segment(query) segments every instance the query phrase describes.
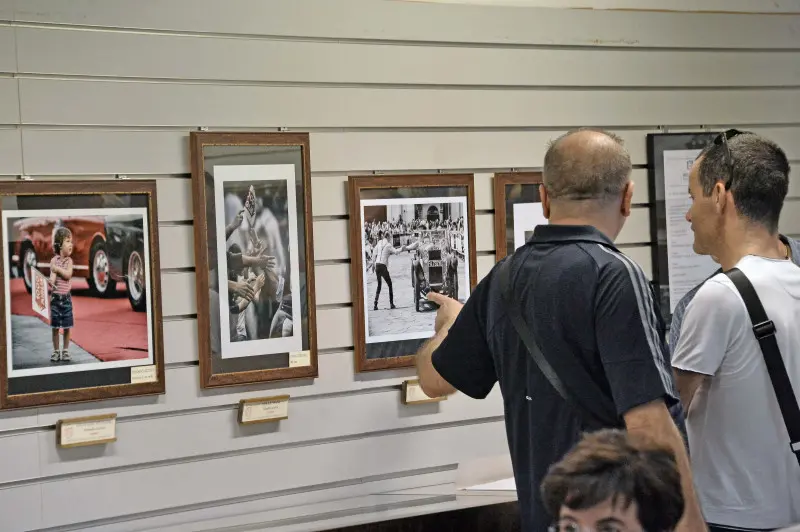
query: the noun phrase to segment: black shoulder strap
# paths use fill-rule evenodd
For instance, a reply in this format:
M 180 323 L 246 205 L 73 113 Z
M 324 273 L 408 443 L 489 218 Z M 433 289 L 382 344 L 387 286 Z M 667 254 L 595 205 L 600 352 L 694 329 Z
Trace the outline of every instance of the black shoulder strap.
M 790 439 L 790 446 L 800 465 L 800 409 L 789 378 L 775 335 L 776 329 L 774 323 L 769 319 L 763 306 L 753 286 L 745 274 L 736 267 L 725 273 L 733 283 L 739 292 L 744 302 L 753 326 L 754 333 L 760 345 L 768 371 L 775 393 Z
M 499 266 L 497 274 L 502 298 L 511 322 L 527 349 L 533 360 L 552 386 L 567 403 L 584 417 L 587 422 L 596 427 L 621 427 L 621 422 L 611 399 L 594 382 L 582 366 L 577 363 L 572 364 L 576 377 L 580 377 L 581 385 L 584 389 L 582 395 L 592 397 L 593 401 L 585 401 L 581 404 L 568 389 L 541 351 L 530 327 L 527 326 L 521 312 L 521 306 L 518 298 L 514 297 L 510 275 L 512 261 L 510 256 L 504 263 Z

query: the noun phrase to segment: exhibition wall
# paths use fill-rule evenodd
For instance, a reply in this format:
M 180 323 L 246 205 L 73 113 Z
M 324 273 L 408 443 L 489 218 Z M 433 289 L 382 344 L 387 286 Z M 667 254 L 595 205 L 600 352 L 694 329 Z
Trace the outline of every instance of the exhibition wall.
M 623 138 L 634 162 L 635 208 L 617 243 L 652 276 L 646 133 L 748 128 L 775 140 L 800 164 L 800 14 L 709 14 L 556 9 L 373 0 L 69 0 L 0 0 L 0 176 L 9 181 L 24 175 L 34 180 L 125 178 L 157 180 L 166 394 L 0 412 L 0 530 L 147 530 L 313 530 L 488 503 L 503 497 L 463 495 L 457 488 L 509 475 L 501 396 L 496 388 L 486 400 L 476 402 L 459 393 L 437 404 L 401 405 L 399 386 L 415 374 L 412 368 L 365 373 L 354 372 L 347 191 L 347 176 L 422 173 L 473 173 L 475 177 L 475 232 L 479 280 L 496 263 L 492 179 L 496 172 L 540 169 L 547 142 L 573 126 L 609 127 Z M 189 133 L 196 130 L 309 132 L 319 377 L 311 379 L 205 390 L 200 389 Z M 55 425 L 60 418 L 117 413 L 117 442 L 102 446 L 60 450 L 55 444 Z M 235 420 L 240 399 L 290 394 L 289 418 L 278 423 L 242 427 Z M 782 233 L 800 236 L 800 179 L 795 177 L 781 222 Z

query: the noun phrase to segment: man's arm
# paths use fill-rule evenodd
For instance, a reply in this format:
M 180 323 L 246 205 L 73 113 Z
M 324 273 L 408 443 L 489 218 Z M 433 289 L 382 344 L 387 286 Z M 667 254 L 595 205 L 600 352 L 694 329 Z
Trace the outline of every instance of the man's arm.
M 673 349 L 672 365 L 675 373 L 676 382 L 687 417 L 691 415 L 690 407 L 699 388 L 714 375 L 722 364 L 726 352 L 735 333 L 734 316 L 736 312 L 745 312 L 733 291 L 716 280 L 708 280 L 697 292 L 691 302 L 687 305 L 682 324 L 680 337 Z
M 623 418 L 629 431 L 646 433 L 654 442 L 668 446 L 674 451 L 681 476 L 685 506 L 684 516 L 677 530 L 681 532 L 704 532 L 706 527 L 694 488 L 690 465 L 684 441 L 667 408 L 678 401 L 671 370 L 665 362 L 668 358 L 667 349 L 657 327 L 658 320 L 652 295 L 643 272 L 634 262 L 620 254 L 613 254 L 616 258 L 603 266 L 598 273 L 598 287 L 595 297 L 595 334 L 600 357 L 618 414 Z
M 420 386 L 425 394 L 430 397 L 439 397 L 451 395 L 457 390 L 441 376 L 434 367 L 432 361 L 432 356 L 434 352 L 439 346 L 447 335 L 447 331 L 443 329 L 439 331 L 420 348 L 415 358 L 415 362 Z
M 243 221 L 243 217 L 244 209 L 239 211 L 230 224 L 225 227 L 225 230 L 226 242 L 237 228 L 240 226 Z
M 696 393 L 702 384 L 709 379 L 708 375 L 679 369 L 675 369 L 675 378 L 680 398 L 687 416 Z
M 426 395 L 433 397 L 451 394 L 458 390 L 473 398 L 484 398 L 491 390 L 497 380 L 493 359 L 485 340 L 484 325 L 480 316 L 485 304 L 485 297 L 487 277 L 474 290 L 466 304 L 433 292 L 428 294 L 428 299 L 439 305 L 435 326 L 436 334 L 418 352 L 416 362 L 421 386 Z
M 707 530 L 704 517 L 698 501 L 693 482 L 690 462 L 683 439 L 672 418 L 663 400 L 656 400 L 629 410 L 624 416 L 627 432 L 632 433 L 639 433 L 657 443 L 670 447 L 675 455 L 681 478 L 682 489 L 685 501 L 685 508 L 683 516 L 676 530 L 680 532 L 701 532 Z

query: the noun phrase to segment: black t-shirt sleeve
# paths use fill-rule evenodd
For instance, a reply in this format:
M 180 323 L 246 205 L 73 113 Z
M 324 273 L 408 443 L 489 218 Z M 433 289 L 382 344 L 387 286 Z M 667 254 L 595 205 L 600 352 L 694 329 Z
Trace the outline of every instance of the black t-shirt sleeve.
M 466 303 L 443 341 L 432 355 L 433 366 L 444 379 L 459 391 L 475 399 L 483 399 L 488 395 L 497 380 L 494 362 L 485 337 L 485 322 L 483 314 L 485 308 L 488 279 L 484 279 L 476 288 Z
M 677 402 L 677 394 L 675 390 L 666 346 L 663 337 L 659 332 L 655 303 L 647 279 L 639 266 L 628 258 L 616 253 L 613 260 L 602 267 L 599 272 L 598 286 L 595 298 L 595 333 L 598 350 L 618 413 L 622 415 L 633 408 L 658 399 L 664 399 L 669 407 Z

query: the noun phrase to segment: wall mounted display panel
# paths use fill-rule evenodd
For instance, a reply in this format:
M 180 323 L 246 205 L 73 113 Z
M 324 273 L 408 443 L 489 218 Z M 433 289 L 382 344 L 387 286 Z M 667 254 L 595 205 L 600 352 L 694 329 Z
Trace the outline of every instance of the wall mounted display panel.
M 356 368 L 358 372 L 413 366 L 413 355 L 426 340 L 433 336 L 436 307 L 425 296 L 432 290 L 464 302 L 476 284 L 477 270 L 475 242 L 474 178 L 472 174 L 438 174 L 349 178 L 350 204 L 351 289 L 354 306 L 353 324 Z
M 164 377 L 156 182 L 150 181 L 49 182 L 0 183 L 0 218 L 2 233 L 0 312 L 4 318 L 0 333 L 0 401 L 5 409 L 164 393 Z
M 317 376 L 315 306 L 308 135 L 292 133 L 227 133 L 193 132 L 191 138 L 199 356 L 202 387 L 214 387 Z

